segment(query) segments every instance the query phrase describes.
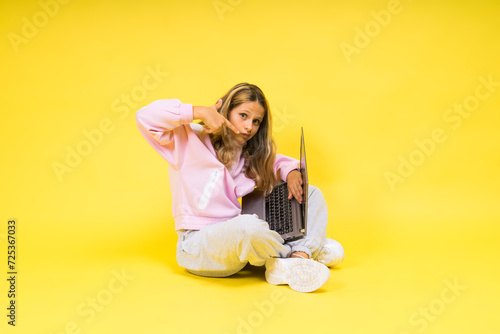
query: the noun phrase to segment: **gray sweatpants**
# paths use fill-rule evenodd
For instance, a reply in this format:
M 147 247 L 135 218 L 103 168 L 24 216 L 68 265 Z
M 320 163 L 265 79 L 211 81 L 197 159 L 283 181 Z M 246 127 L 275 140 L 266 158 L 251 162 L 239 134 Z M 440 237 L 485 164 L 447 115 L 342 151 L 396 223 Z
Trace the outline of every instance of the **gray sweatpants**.
M 227 221 L 207 226 L 199 230 L 178 230 L 177 257 L 178 264 L 194 274 L 202 276 L 223 277 L 232 275 L 244 268 L 247 263 L 256 266 L 263 266 L 267 259 L 274 257 L 288 258 L 293 252 L 300 251 L 307 253 L 309 257 L 315 259 L 320 254 L 326 239 L 327 219 L 327 206 L 323 195 L 319 189 L 309 184 L 307 231 L 306 237 L 290 242 L 285 243 L 278 233 L 269 229 L 268 224 L 254 215 L 241 215 Z

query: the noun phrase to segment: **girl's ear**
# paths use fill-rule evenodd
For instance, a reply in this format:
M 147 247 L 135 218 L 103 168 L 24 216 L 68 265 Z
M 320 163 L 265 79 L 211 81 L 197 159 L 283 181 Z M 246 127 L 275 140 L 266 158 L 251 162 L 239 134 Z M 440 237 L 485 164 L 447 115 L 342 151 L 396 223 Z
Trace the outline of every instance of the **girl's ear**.
M 222 106 L 222 99 L 219 99 L 219 100 L 216 105 L 216 109 L 220 109 Z

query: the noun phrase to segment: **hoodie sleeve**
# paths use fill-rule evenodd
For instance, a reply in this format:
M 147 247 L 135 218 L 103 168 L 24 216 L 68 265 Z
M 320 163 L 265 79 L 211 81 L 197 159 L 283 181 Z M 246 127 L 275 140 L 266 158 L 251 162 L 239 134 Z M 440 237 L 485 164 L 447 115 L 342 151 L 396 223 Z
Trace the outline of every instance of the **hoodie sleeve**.
M 289 173 L 293 170 L 299 170 L 300 166 L 300 164 L 299 160 L 295 159 L 279 154 L 277 154 L 275 163 L 274 168 L 274 169 L 276 176 L 279 170 L 279 175 L 281 179 L 285 182 L 286 182 L 286 178 Z
M 166 160 L 175 168 L 178 168 L 180 155 L 176 153 L 176 141 L 187 139 L 186 130 L 182 125 L 191 123 L 193 120 L 193 109 L 192 104 L 183 104 L 179 99 L 165 99 L 155 101 L 137 111 L 136 116 L 136 120 L 139 130 L 151 146 Z

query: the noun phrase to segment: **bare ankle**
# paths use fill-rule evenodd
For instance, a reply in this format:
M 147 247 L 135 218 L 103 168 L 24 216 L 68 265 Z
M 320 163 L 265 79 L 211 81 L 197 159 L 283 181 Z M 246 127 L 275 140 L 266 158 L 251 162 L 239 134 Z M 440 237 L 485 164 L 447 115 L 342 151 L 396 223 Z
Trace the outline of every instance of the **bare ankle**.
M 304 252 L 299 251 L 292 253 L 290 257 L 293 258 L 300 258 L 309 259 L 309 256 Z

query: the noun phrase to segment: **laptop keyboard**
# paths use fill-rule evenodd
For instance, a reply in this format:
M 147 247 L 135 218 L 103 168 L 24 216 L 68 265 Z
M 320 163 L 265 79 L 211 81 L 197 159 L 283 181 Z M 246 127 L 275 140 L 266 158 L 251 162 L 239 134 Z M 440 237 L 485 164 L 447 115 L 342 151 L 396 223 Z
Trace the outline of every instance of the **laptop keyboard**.
M 268 222 L 270 229 L 282 234 L 288 233 L 293 231 L 292 212 L 292 202 L 288 198 L 288 191 L 286 183 L 282 183 L 274 188 L 270 194 L 266 196 L 266 210 L 268 214 Z

